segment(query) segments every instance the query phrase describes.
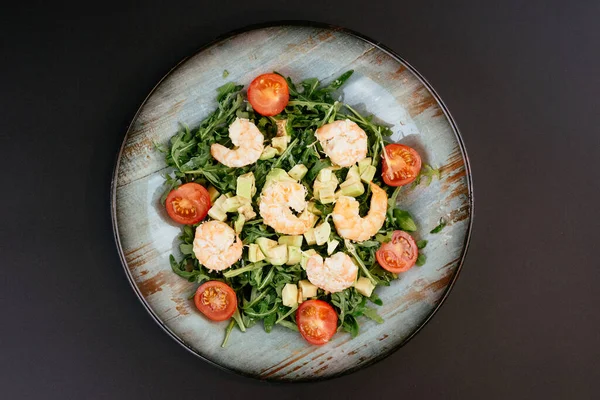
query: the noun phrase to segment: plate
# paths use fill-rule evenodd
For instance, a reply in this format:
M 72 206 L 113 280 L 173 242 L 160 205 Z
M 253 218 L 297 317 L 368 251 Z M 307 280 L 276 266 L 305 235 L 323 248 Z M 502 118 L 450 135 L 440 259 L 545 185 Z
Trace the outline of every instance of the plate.
M 413 337 L 434 314 L 448 294 L 461 268 L 468 245 L 472 222 L 473 200 L 468 158 L 456 125 L 441 100 L 416 70 L 388 49 L 358 34 L 340 28 L 310 24 L 282 23 L 266 26 L 256 26 L 232 33 L 215 41 L 180 63 L 164 77 L 146 98 L 128 129 L 117 159 L 112 184 L 112 215 L 116 244 L 128 279 L 147 311 L 170 336 L 192 353 L 220 367 L 259 379 L 295 381 L 328 378 L 351 372 L 381 359 L 400 347 Z M 178 254 L 178 236 L 181 228 L 171 222 L 159 202 L 163 189 L 163 174 L 168 173 L 162 154 L 155 149 L 154 143 L 165 143 L 177 131 L 179 122 L 194 127 L 216 107 L 215 90 L 229 80 L 247 85 L 256 75 L 275 70 L 297 81 L 314 76 L 326 82 L 350 69 L 356 71 L 341 91 L 344 101 L 392 126 L 393 139 L 415 147 L 423 157 L 423 161 L 441 170 L 441 178 L 402 192 L 399 206 L 411 212 L 428 244 L 425 250 L 427 261 L 424 266 L 412 268 L 390 286 L 377 289 L 384 305 L 377 309 L 386 321 L 382 324 L 363 319 L 360 333 L 354 340 L 346 333 L 336 334 L 331 342 L 321 347 L 309 345 L 295 332 L 277 325 L 269 335 L 258 324 L 244 333 L 234 330 L 226 348 L 220 348 L 227 322 L 211 323 L 198 313 L 189 297 L 196 286 L 171 272 L 168 256 L 172 253 Z M 449 223 L 439 234 L 429 234 L 441 217 Z

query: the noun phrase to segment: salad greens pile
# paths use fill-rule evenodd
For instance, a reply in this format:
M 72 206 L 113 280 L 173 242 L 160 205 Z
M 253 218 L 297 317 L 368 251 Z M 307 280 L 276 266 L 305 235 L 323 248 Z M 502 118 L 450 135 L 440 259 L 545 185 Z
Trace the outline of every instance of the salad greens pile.
M 216 189 L 221 194 L 236 192 L 237 177 L 252 172 L 255 178 L 256 193 L 253 199 L 254 211 L 258 213 L 256 205 L 268 173 L 276 167 L 288 171 L 299 163 L 309 169 L 301 181 L 307 189 L 309 199 L 313 197 L 313 184 L 321 169 L 331 166 L 314 134 L 315 130 L 325 124 L 338 120 L 349 119 L 357 123 L 368 135 L 368 155 L 377 171 L 372 181 L 388 192 L 389 204 L 385 223 L 375 238 L 359 243 L 351 243 L 339 237 L 333 228 L 329 240 L 338 240 L 341 245 L 336 249 L 350 255 L 359 267 L 359 277 L 364 276 L 376 286 L 387 286 L 398 276 L 381 268 L 376 260 L 375 254 L 382 242 L 389 241 L 394 230 L 416 231 L 417 227 L 409 213 L 395 208 L 397 198 L 401 187 L 391 188 L 383 184 L 381 177 L 381 160 L 384 138 L 392 134 L 389 128 L 375 122 L 372 116 L 364 116 L 348 105 L 335 99 L 334 94 L 354 72 L 348 71 L 327 85 L 314 78 L 305 80 L 296 85 L 290 78 L 286 78 L 289 88 L 290 100 L 284 111 L 275 117 L 266 117 L 255 113 L 242 92 L 243 86 L 230 82 L 217 89 L 217 109 L 193 130 L 183 125 L 167 146 L 159 147 L 173 171 L 165 176 L 166 181 L 163 202 L 170 191 L 183 183 L 194 182 Z M 297 331 L 295 312 L 297 307 L 285 307 L 282 302 L 282 290 L 286 283 L 295 283 L 307 278 L 301 263 L 294 265 L 272 265 L 266 261 L 249 262 L 246 247 L 242 258 L 230 268 L 222 272 L 209 271 L 198 262 L 191 249 L 196 225 L 182 227 L 180 250 L 183 256 L 179 261 L 171 254 L 170 259 L 172 269 L 177 275 L 190 281 L 200 283 L 207 280 L 221 280 L 233 288 L 238 298 L 238 308 L 228 326 L 223 344 L 224 347 L 235 324 L 242 332 L 261 321 L 265 331 L 270 332 L 276 324 Z M 252 120 L 265 136 L 265 143 L 277 135 L 277 120 L 286 119 L 285 128 L 291 138 L 287 148 L 279 155 L 242 168 L 230 168 L 218 162 L 211 156 L 210 149 L 214 142 L 232 148 L 227 127 L 238 117 Z M 374 291 L 369 298 L 351 287 L 341 292 L 329 294 L 319 288 L 317 298 L 332 304 L 338 315 L 338 331 L 346 331 L 355 337 L 359 332 L 359 319 L 364 316 L 379 323 L 384 322 L 374 307 L 383 304 Z M 259 216 L 244 223 L 239 236 L 246 246 L 260 238 L 278 239 L 278 234 L 271 228 L 264 224 Z M 362 216 L 368 212 L 370 200 L 370 188 L 367 184 L 364 194 L 356 197 Z M 315 205 L 323 222 L 332 211 L 334 204 L 322 204 L 317 200 Z M 309 246 L 304 242 L 302 251 L 312 249 L 324 257 L 328 256 L 326 244 Z M 333 172 L 341 183 L 345 178 L 350 168 L 337 168 Z M 227 222 L 233 226 L 239 215 L 231 214 Z M 424 169 L 428 177 L 435 176 L 436 171 L 429 167 Z M 426 246 L 427 241 L 418 241 L 419 250 Z M 422 253 L 416 265 L 426 262 Z

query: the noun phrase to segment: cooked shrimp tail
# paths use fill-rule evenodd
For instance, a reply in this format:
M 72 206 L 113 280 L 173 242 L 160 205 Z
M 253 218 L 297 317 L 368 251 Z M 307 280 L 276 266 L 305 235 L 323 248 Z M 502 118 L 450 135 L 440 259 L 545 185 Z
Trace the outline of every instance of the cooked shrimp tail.
M 228 268 L 236 262 L 242 257 L 243 243 L 235 232 L 230 226 L 223 222 L 217 221 L 209 221 L 203 223 L 197 227 L 193 244 L 193 252 L 200 263 L 210 270 L 220 271 Z
M 311 256 L 307 262 L 306 269 L 308 280 L 314 285 L 324 290 L 332 293 L 339 292 L 352 286 L 356 280 L 358 272 L 357 266 L 347 254 L 338 251 L 328 258 L 324 259 L 318 254 Z
M 258 129 L 255 124 L 247 119 L 238 118 L 229 126 L 229 135 L 235 148 L 231 149 L 216 143 L 211 146 L 211 155 L 219 162 L 229 167 L 237 168 L 246 166 L 255 163 L 260 157 L 264 148 L 264 136 Z
M 352 197 L 344 196 L 339 197 L 333 210 L 332 216 L 335 227 L 339 235 L 343 238 L 360 242 L 368 239 L 375 235 L 383 225 L 385 221 L 387 209 L 387 195 L 385 191 L 375 184 L 371 183 L 372 194 L 369 212 L 364 218 L 359 216 L 359 202 Z
M 306 189 L 302 184 L 296 182 L 286 181 L 276 181 L 265 186 L 261 194 L 259 210 L 265 224 L 273 228 L 276 232 L 288 235 L 299 235 L 304 233 L 313 226 L 316 221 L 316 216 L 307 210 Z M 293 211 L 302 213 L 296 216 Z

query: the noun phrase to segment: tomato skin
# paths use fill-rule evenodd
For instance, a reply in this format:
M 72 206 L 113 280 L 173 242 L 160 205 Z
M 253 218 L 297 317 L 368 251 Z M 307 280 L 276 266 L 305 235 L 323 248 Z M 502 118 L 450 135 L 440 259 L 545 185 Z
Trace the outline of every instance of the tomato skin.
M 398 230 L 393 233 L 392 238 L 390 242 L 384 243 L 376 253 L 376 258 L 381 267 L 392 273 L 399 273 L 407 271 L 414 266 L 418 256 L 418 249 L 416 244 L 411 235 L 403 231 Z
M 216 321 L 223 321 L 229 319 L 233 314 L 237 308 L 237 298 L 235 293 L 231 287 L 224 283 L 219 281 L 207 281 L 198 288 L 194 297 L 194 302 L 198 310 L 211 320 Z
M 178 223 L 189 225 L 197 223 L 206 217 L 211 205 L 209 193 L 202 185 L 192 182 L 181 185 L 176 189 L 172 190 L 167 197 L 165 205 L 167 212 L 171 219 Z
M 301 303 L 296 313 L 296 319 L 297 325 L 301 334 L 305 340 L 314 345 L 322 345 L 328 342 L 335 333 L 337 329 L 337 325 L 338 319 L 337 314 L 332 306 L 326 302 L 321 300 L 308 300 Z
M 247 93 L 249 101 L 255 111 L 264 116 L 273 116 L 278 114 L 285 109 L 289 101 L 289 89 L 286 81 L 282 76 L 272 73 L 260 75 L 253 80 L 249 86 Z
M 412 182 L 416 179 L 420 171 L 422 164 L 421 158 L 417 151 L 408 146 L 400 144 L 387 144 L 385 150 L 387 157 L 382 157 L 382 176 L 385 183 L 389 186 L 402 186 Z

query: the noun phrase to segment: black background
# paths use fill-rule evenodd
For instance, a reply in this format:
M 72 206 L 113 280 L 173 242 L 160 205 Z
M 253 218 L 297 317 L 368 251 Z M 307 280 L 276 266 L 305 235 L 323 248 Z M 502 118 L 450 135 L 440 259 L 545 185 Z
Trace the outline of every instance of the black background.
M 521 1 L 354 1 L 323 3 L 316 1 L 198 1 L 97 3 L 84 10 L 81 3 L 36 5 L 25 2 L 3 5 L 0 15 L 1 67 L 0 124 L 3 182 L 0 234 L 1 260 L 0 397 L 5 398 L 170 398 L 275 396 L 282 398 L 354 397 L 359 398 L 599 398 L 600 390 L 599 236 L 600 227 L 598 162 L 600 158 L 599 102 L 600 82 L 600 1 Z M 116 153 L 127 127 L 145 96 L 172 66 L 215 37 L 248 24 L 282 19 L 307 19 L 349 27 L 386 44 L 415 66 L 439 92 L 459 125 L 472 163 L 475 193 L 475 223 L 470 250 L 460 278 L 445 305 L 423 331 L 405 347 L 378 364 L 348 376 L 325 382 L 293 385 L 269 384 L 226 373 L 197 359 L 175 343 L 149 318 L 127 282 L 114 246 L 109 211 L 110 180 Z

